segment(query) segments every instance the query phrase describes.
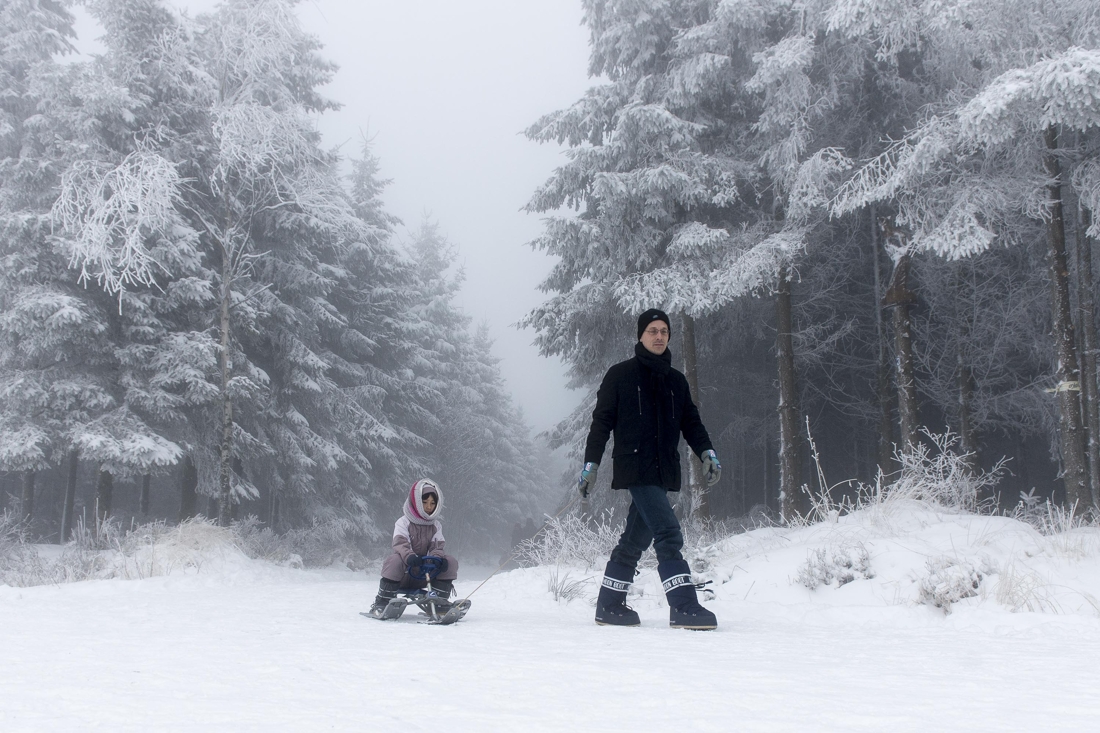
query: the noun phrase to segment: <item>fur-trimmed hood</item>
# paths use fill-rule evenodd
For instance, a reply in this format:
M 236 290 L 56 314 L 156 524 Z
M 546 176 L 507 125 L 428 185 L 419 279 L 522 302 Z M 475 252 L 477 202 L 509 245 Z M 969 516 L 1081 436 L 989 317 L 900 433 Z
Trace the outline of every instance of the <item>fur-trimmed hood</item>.
M 426 525 L 433 524 L 436 520 L 440 519 L 443 508 L 443 496 L 437 483 L 430 479 L 424 478 L 419 480 L 413 485 L 405 502 L 403 511 L 405 517 L 415 524 Z M 436 508 L 430 515 L 424 510 L 423 499 L 425 494 L 434 494 L 436 498 Z

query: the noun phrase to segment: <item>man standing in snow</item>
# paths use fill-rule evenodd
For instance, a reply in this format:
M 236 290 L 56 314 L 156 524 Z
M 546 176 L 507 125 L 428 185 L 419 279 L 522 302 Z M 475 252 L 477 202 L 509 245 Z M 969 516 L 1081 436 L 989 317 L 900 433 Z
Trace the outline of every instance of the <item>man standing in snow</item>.
M 639 316 L 634 357 L 609 368 L 599 389 L 577 490 L 585 497 L 594 483 L 609 435 L 615 433 L 612 489 L 628 489 L 632 499 L 623 533 L 608 562 L 597 601 L 595 619 L 600 624 L 632 626 L 640 623 L 638 615 L 624 603 L 641 555 L 652 542 L 658 559 L 658 569 L 670 608 L 670 625 L 675 628 L 716 629 L 716 617 L 699 604 L 688 564 L 682 557 L 683 535 L 666 493 L 681 489 L 681 472 L 678 448 L 681 433 L 702 462 L 708 487 L 719 481 L 721 467 L 692 398 L 686 376 L 672 367 L 669 348 L 670 320 L 662 310 L 650 309 Z

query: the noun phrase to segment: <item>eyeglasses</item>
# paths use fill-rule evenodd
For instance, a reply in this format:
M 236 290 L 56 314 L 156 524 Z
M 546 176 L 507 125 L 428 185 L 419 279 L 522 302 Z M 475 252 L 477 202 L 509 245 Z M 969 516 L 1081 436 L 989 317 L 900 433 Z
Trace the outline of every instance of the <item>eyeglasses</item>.
M 660 329 L 652 328 L 647 328 L 644 333 L 650 337 L 654 337 L 658 336 L 668 337 L 670 333 L 669 329 L 665 328 Z

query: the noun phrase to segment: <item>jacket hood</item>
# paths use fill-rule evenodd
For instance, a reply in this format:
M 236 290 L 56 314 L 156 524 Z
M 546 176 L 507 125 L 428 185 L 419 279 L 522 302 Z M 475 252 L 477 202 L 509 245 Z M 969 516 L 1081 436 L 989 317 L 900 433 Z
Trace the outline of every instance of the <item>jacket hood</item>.
M 441 517 L 443 506 L 443 498 L 439 486 L 432 479 L 424 478 L 417 481 L 411 488 L 404 505 L 404 515 L 412 522 L 418 524 L 431 524 Z M 423 499 L 425 494 L 434 494 L 436 498 L 436 506 L 434 511 L 430 514 L 424 510 Z

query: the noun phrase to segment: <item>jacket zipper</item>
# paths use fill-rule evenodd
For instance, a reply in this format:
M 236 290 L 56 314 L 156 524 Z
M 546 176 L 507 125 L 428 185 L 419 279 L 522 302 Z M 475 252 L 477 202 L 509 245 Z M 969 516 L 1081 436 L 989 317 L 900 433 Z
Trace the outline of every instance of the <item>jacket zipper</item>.
M 639 416 L 643 415 L 642 414 L 642 408 L 641 389 L 640 384 L 637 388 Z
M 674 391 L 670 390 L 671 412 L 671 416 L 674 421 L 675 419 L 675 398 Z

